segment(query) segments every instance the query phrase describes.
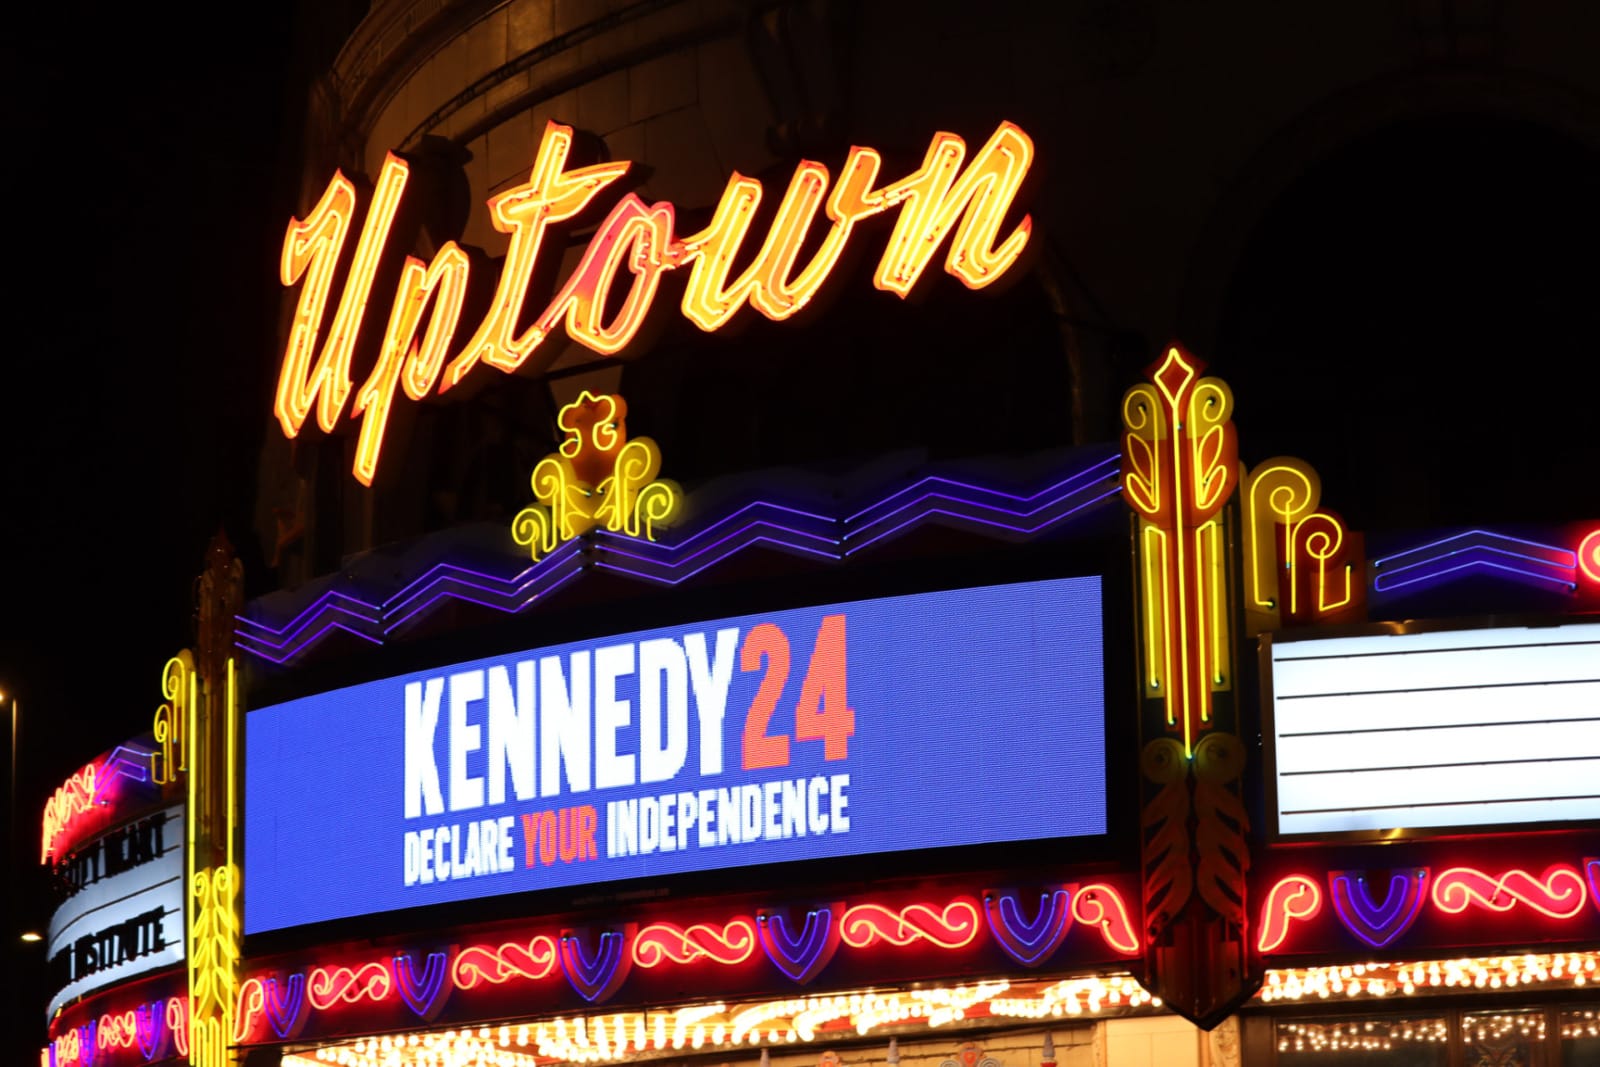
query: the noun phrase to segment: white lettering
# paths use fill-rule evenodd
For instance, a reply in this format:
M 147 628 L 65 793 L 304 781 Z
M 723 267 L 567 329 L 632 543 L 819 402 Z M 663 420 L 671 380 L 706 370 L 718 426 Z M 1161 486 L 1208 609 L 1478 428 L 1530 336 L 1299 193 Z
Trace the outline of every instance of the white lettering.
M 641 642 L 639 648 L 640 697 L 640 782 L 658 782 L 671 780 L 685 764 L 688 742 L 688 670 L 684 650 L 673 639 L 656 639 Z M 662 698 L 663 684 L 666 691 L 665 705 Z
M 695 698 L 700 729 L 700 771 L 702 775 L 720 774 L 723 769 L 723 749 L 722 728 L 740 632 L 736 627 L 717 631 L 715 658 L 708 664 L 706 636 L 702 633 L 687 634 L 684 639 L 688 667 Z
M 540 713 L 541 797 L 551 797 L 561 793 L 560 767 L 564 764 L 569 792 L 587 792 L 590 787 L 590 725 L 591 657 L 589 651 L 578 651 L 571 654 L 571 687 L 569 691 L 558 656 L 545 657 L 540 662 Z
M 819 776 L 810 780 L 807 801 L 807 812 L 809 829 L 812 835 L 824 834 L 828 832 L 828 821 L 821 810 L 821 797 L 827 793 L 828 787 L 827 779 Z
M 444 682 L 442 677 L 425 681 L 408 683 L 405 688 L 404 815 L 408 819 L 443 813 L 443 806 L 438 769 L 434 756 L 434 743 L 440 712 L 440 700 Z
M 660 844 L 661 830 L 659 803 L 656 798 L 640 798 L 639 803 L 638 852 L 642 854 L 648 854 L 655 851 Z
M 534 796 L 535 778 L 535 711 L 534 660 L 526 660 L 516 664 L 517 677 L 514 695 L 508 670 L 505 666 L 493 666 L 488 672 L 488 804 L 499 805 L 506 801 L 505 778 L 509 769 L 516 800 L 528 800 Z
M 484 784 L 481 778 L 469 776 L 467 772 L 468 754 L 481 748 L 482 727 L 467 722 L 468 705 L 482 700 L 484 695 L 483 671 L 468 671 L 451 676 L 449 707 L 449 761 L 450 783 L 449 806 L 452 812 L 482 807 L 484 800 Z
M 594 728 L 595 732 L 594 783 L 596 789 L 633 785 L 635 780 L 634 756 L 630 753 L 618 754 L 617 749 L 617 731 L 628 725 L 630 717 L 630 703 L 616 697 L 616 685 L 618 678 L 631 674 L 634 668 L 634 646 L 630 643 L 599 648 L 594 654 Z M 641 716 L 645 706 L 641 700 Z

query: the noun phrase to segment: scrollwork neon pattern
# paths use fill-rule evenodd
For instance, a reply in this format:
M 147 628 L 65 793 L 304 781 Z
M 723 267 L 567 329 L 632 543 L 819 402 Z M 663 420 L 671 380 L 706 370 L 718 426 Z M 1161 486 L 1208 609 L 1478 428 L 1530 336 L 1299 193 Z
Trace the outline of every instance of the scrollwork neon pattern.
M 1558 864 L 1548 867 L 1541 878 L 1521 869 L 1512 869 L 1496 877 L 1474 868 L 1454 867 L 1439 874 L 1433 882 L 1432 899 L 1436 908 L 1450 914 L 1458 914 L 1473 906 L 1497 913 L 1507 912 L 1519 906 L 1525 906 L 1552 918 L 1565 919 L 1575 916 L 1583 909 L 1587 896 L 1584 878 L 1578 871 L 1567 865 Z
M 1263 461 L 1245 478 L 1244 497 L 1247 629 L 1252 632 L 1274 629 L 1285 621 L 1304 622 L 1346 615 L 1362 604 L 1365 593 L 1355 574 L 1360 545 L 1336 513 L 1319 507 L 1322 487 L 1315 470 L 1301 459 L 1280 456 Z
M 325 1011 L 341 1003 L 355 1004 L 364 999 L 379 1003 L 391 995 L 394 989 L 393 977 L 389 965 L 383 962 L 373 961 L 353 967 L 341 965 L 314 968 L 307 974 L 306 993 L 310 1005 L 320 1011 Z
M 1140 942 L 1120 893 L 1110 886 L 1102 884 L 1092 884 L 1081 888 L 1073 895 L 1072 914 L 1074 919 L 1084 926 L 1097 929 L 1107 944 L 1117 951 L 1126 955 L 1136 954 L 1140 948 Z
M 754 927 L 748 919 L 735 918 L 721 927 L 705 924 L 694 924 L 684 928 L 672 923 L 655 923 L 642 928 L 634 939 L 632 950 L 635 964 L 649 970 L 666 962 L 683 965 L 705 960 L 725 966 L 732 966 L 743 963 L 753 955 L 757 942 Z
M 173 1038 L 174 1047 L 180 1057 L 188 1059 L 190 1051 L 190 1009 L 188 999 L 175 997 L 168 1000 L 165 1011 L 166 1021 Z
M 189 1026 L 190 1061 L 198 1067 L 224 1067 L 233 1034 L 232 1018 L 235 1007 L 235 969 L 239 956 L 239 926 L 234 902 L 239 874 L 237 866 L 227 864 L 194 871 L 191 876 L 191 907 L 193 916 L 189 938 L 190 953 L 189 960 L 190 1019 Z
M 662 464 L 659 449 L 649 437 L 627 438 L 625 401 L 620 397 L 583 391 L 576 400 L 561 409 L 556 422 L 566 435 L 557 452 L 545 457 L 535 467 L 530 482 L 537 503 L 520 511 L 511 524 L 514 542 L 528 548 L 533 559 L 599 525 L 611 531 L 653 540 L 656 528 L 676 520 L 682 506 L 682 493 L 675 483 L 656 477 Z
M 1576 552 L 1578 570 L 1591 583 L 1600 584 L 1600 527 L 1587 533 L 1581 541 Z
M 153 735 L 158 747 L 156 756 L 152 761 L 152 780 L 159 785 L 175 783 L 187 766 L 187 735 L 185 729 L 189 709 L 197 699 L 198 678 L 195 672 L 192 654 L 186 648 L 170 659 L 163 668 L 162 681 L 163 704 L 159 706 L 153 720 Z
M 267 1018 L 267 999 L 263 979 L 251 977 L 240 983 L 233 1015 L 233 1042 L 237 1044 L 244 1043 L 255 1036 L 261 1022 Z
M 130 1009 L 123 1012 L 101 1014 L 98 1022 L 96 1036 L 96 1047 L 101 1050 L 132 1048 L 139 1040 L 137 1009 Z
M 1304 875 L 1294 874 L 1280 879 L 1268 892 L 1262 905 L 1257 949 L 1264 954 L 1276 952 L 1283 945 L 1294 922 L 1312 920 L 1320 913 L 1322 906 L 1322 892 L 1316 881 Z
M 859 904 L 848 909 L 841 918 L 840 933 L 842 941 L 853 948 L 867 948 L 882 941 L 897 947 L 905 947 L 923 940 L 941 949 L 952 950 L 965 947 L 975 939 L 981 926 L 978 907 L 973 901 L 958 898 L 941 908 L 919 902 L 896 910 L 876 904 Z
M 545 978 L 554 971 L 558 958 L 555 940 L 545 935 L 537 935 L 526 943 L 508 942 L 495 947 L 483 945 L 468 946 L 458 954 L 452 966 L 452 980 L 458 989 L 469 991 L 485 983 L 498 985 L 514 978 L 533 980 Z

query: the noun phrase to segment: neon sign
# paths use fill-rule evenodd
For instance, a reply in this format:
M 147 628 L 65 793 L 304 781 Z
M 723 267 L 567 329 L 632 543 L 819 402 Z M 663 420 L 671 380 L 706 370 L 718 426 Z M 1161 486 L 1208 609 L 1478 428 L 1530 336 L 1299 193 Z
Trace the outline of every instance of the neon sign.
M 673 481 L 657 478 L 662 463 L 658 445 L 649 437 L 628 438 L 626 427 L 627 404 L 619 395 L 593 395 L 586 390 L 558 413 L 557 424 L 567 435 L 557 451 L 536 464 L 530 481 L 538 503 L 520 511 L 511 524 L 514 541 L 529 548 L 533 559 L 598 525 L 615 532 L 654 540 L 654 526 L 671 522 L 682 506 L 682 492 Z
M 982 919 L 980 904 L 967 894 L 941 899 L 858 900 L 809 909 L 803 922 L 787 923 L 778 909 L 695 922 L 603 923 L 593 927 L 516 935 L 498 942 L 470 943 L 443 950 L 392 949 L 378 956 L 329 962 L 294 971 L 252 974 L 239 987 L 234 1015 L 236 1043 L 255 1040 L 268 1024 L 281 1040 L 302 1031 L 312 1015 L 359 1013 L 363 1005 L 403 1004 L 418 1018 L 434 1019 L 455 994 L 503 996 L 497 989 L 507 983 L 564 979 L 586 1002 L 601 1003 L 613 998 L 635 969 L 760 967 L 762 956 L 795 985 L 809 984 L 842 946 L 863 957 L 907 951 L 964 954 L 980 951 L 984 932 L 1009 955 L 1020 926 L 1032 928 L 1029 966 L 1041 964 L 1056 953 L 1073 921 L 1097 933 L 1104 946 L 1121 957 L 1138 953 L 1139 943 L 1120 890 L 1098 883 L 1079 889 L 1062 887 L 1041 894 L 1039 918 L 1020 921 L 1015 892 L 984 892 L 984 907 L 1002 900 L 1010 932 Z M 1104 953 L 1092 940 L 1079 947 L 1097 957 Z
M 357 395 L 352 412 L 362 420 L 352 473 L 369 486 L 377 471 L 384 432 L 398 385 L 412 401 L 455 387 L 481 362 L 504 373 L 543 371 L 555 353 L 543 343 L 559 331 L 600 356 L 618 355 L 637 337 L 667 271 L 688 268 L 681 313 L 703 331 L 719 330 L 747 304 L 769 319 L 786 320 L 815 298 L 839 261 L 856 223 L 894 209 L 899 213 L 874 277 L 875 287 L 906 298 L 948 237 L 945 270 L 973 290 L 995 283 L 1015 263 L 1029 241 L 1033 221 L 1026 215 L 1003 238 L 1000 230 L 1034 158 L 1033 141 L 1018 127 L 1005 121 L 970 159 L 963 138 L 944 132 L 934 135 L 920 167 L 898 181 L 878 186 L 882 157 L 872 148 L 852 147 L 831 191 L 828 168 L 811 161 L 800 162 L 755 258 L 736 278 L 729 277 L 763 195 L 761 182 L 734 173 L 705 231 L 679 237 L 672 203 L 647 204 L 631 192 L 622 196 L 594 234 L 575 270 L 533 322 L 521 330 L 532 276 L 550 227 L 576 218 L 632 167 L 626 160 L 567 169 L 574 131 L 553 122 L 546 126 L 528 181 L 488 201 L 493 226 L 511 238 L 488 311 L 464 344 L 452 347 L 466 298 L 471 261 L 454 241 L 443 244 L 430 264 L 406 257 L 374 368 Z M 382 166 L 326 336 L 322 332 L 335 274 L 358 210 L 355 184 L 337 172 L 306 218 L 290 220 L 279 261 L 282 283 L 302 286 L 280 371 L 273 410 L 286 436 L 295 438 L 315 405 L 318 426 L 332 432 L 350 395 L 354 352 L 380 264 L 409 178 L 409 164 L 391 153 Z M 798 263 L 821 208 L 828 227 L 808 262 Z M 612 299 L 617 283 L 629 287 L 620 304 Z
M 1262 906 L 1258 950 L 1263 953 L 1271 953 L 1281 946 L 1287 935 L 1290 925 L 1297 920 L 1310 920 L 1320 913 L 1322 905 L 1322 893 L 1316 882 L 1304 875 L 1289 875 L 1279 880 L 1269 892 Z
M 1470 912 L 1481 920 L 1504 915 L 1511 924 L 1552 920 L 1560 923 L 1581 922 L 1600 872 L 1600 861 L 1585 857 L 1582 866 L 1554 862 L 1537 875 L 1524 868 L 1509 868 L 1496 873 L 1461 865 L 1436 873 L 1428 866 L 1400 867 L 1384 871 L 1330 870 L 1326 872 L 1327 895 L 1339 925 L 1371 949 L 1391 946 L 1416 924 L 1429 906 L 1436 921 L 1452 922 L 1455 916 Z M 1259 952 L 1266 953 L 1307 951 L 1306 947 L 1284 949 L 1291 925 L 1313 921 L 1322 913 L 1323 892 L 1316 877 L 1292 873 L 1279 879 L 1268 893 L 1260 912 Z
M 1497 877 L 1474 868 L 1454 867 L 1438 875 L 1433 884 L 1432 899 L 1436 909 L 1457 915 L 1471 905 L 1493 912 L 1505 912 L 1522 905 L 1556 919 L 1570 919 L 1583 910 L 1587 895 L 1584 877 L 1570 865 L 1556 864 L 1547 869 L 1542 877 L 1517 868 L 1507 871 Z
M 40 863 L 62 858 L 108 817 L 111 792 L 121 779 L 142 783 L 150 781 L 151 753 L 133 746 L 119 746 L 102 760 L 90 763 L 69 777 L 47 801 L 43 812 Z M 104 813 L 98 821 L 95 813 Z

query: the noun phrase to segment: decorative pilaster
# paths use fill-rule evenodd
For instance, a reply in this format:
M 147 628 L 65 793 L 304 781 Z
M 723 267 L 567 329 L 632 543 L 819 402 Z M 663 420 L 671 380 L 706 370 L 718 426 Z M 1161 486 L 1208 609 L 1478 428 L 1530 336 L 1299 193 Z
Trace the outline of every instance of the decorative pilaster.
M 187 921 L 188 986 L 189 986 L 189 1062 L 197 1067 L 225 1067 L 234 1061 L 232 1023 L 238 985 L 241 928 L 237 901 L 241 872 L 237 860 L 238 687 L 233 659 L 233 621 L 242 603 L 242 568 L 224 534 L 216 535 L 207 551 L 207 565 L 196 584 L 199 645 L 194 670 L 199 682 L 182 678 L 188 664 L 181 664 L 180 679 L 188 682 L 185 732 L 188 747 L 187 866 L 188 866 Z
M 1140 655 L 1142 808 L 1141 845 L 1144 894 L 1145 985 L 1175 1011 L 1205 1028 L 1222 1020 L 1253 991 L 1245 909 L 1248 821 L 1240 792 L 1247 751 L 1237 735 L 1230 502 L 1240 477 L 1230 389 L 1220 379 L 1200 376 L 1204 364 L 1174 346 L 1123 399 L 1123 496 L 1136 515 L 1137 611 Z

